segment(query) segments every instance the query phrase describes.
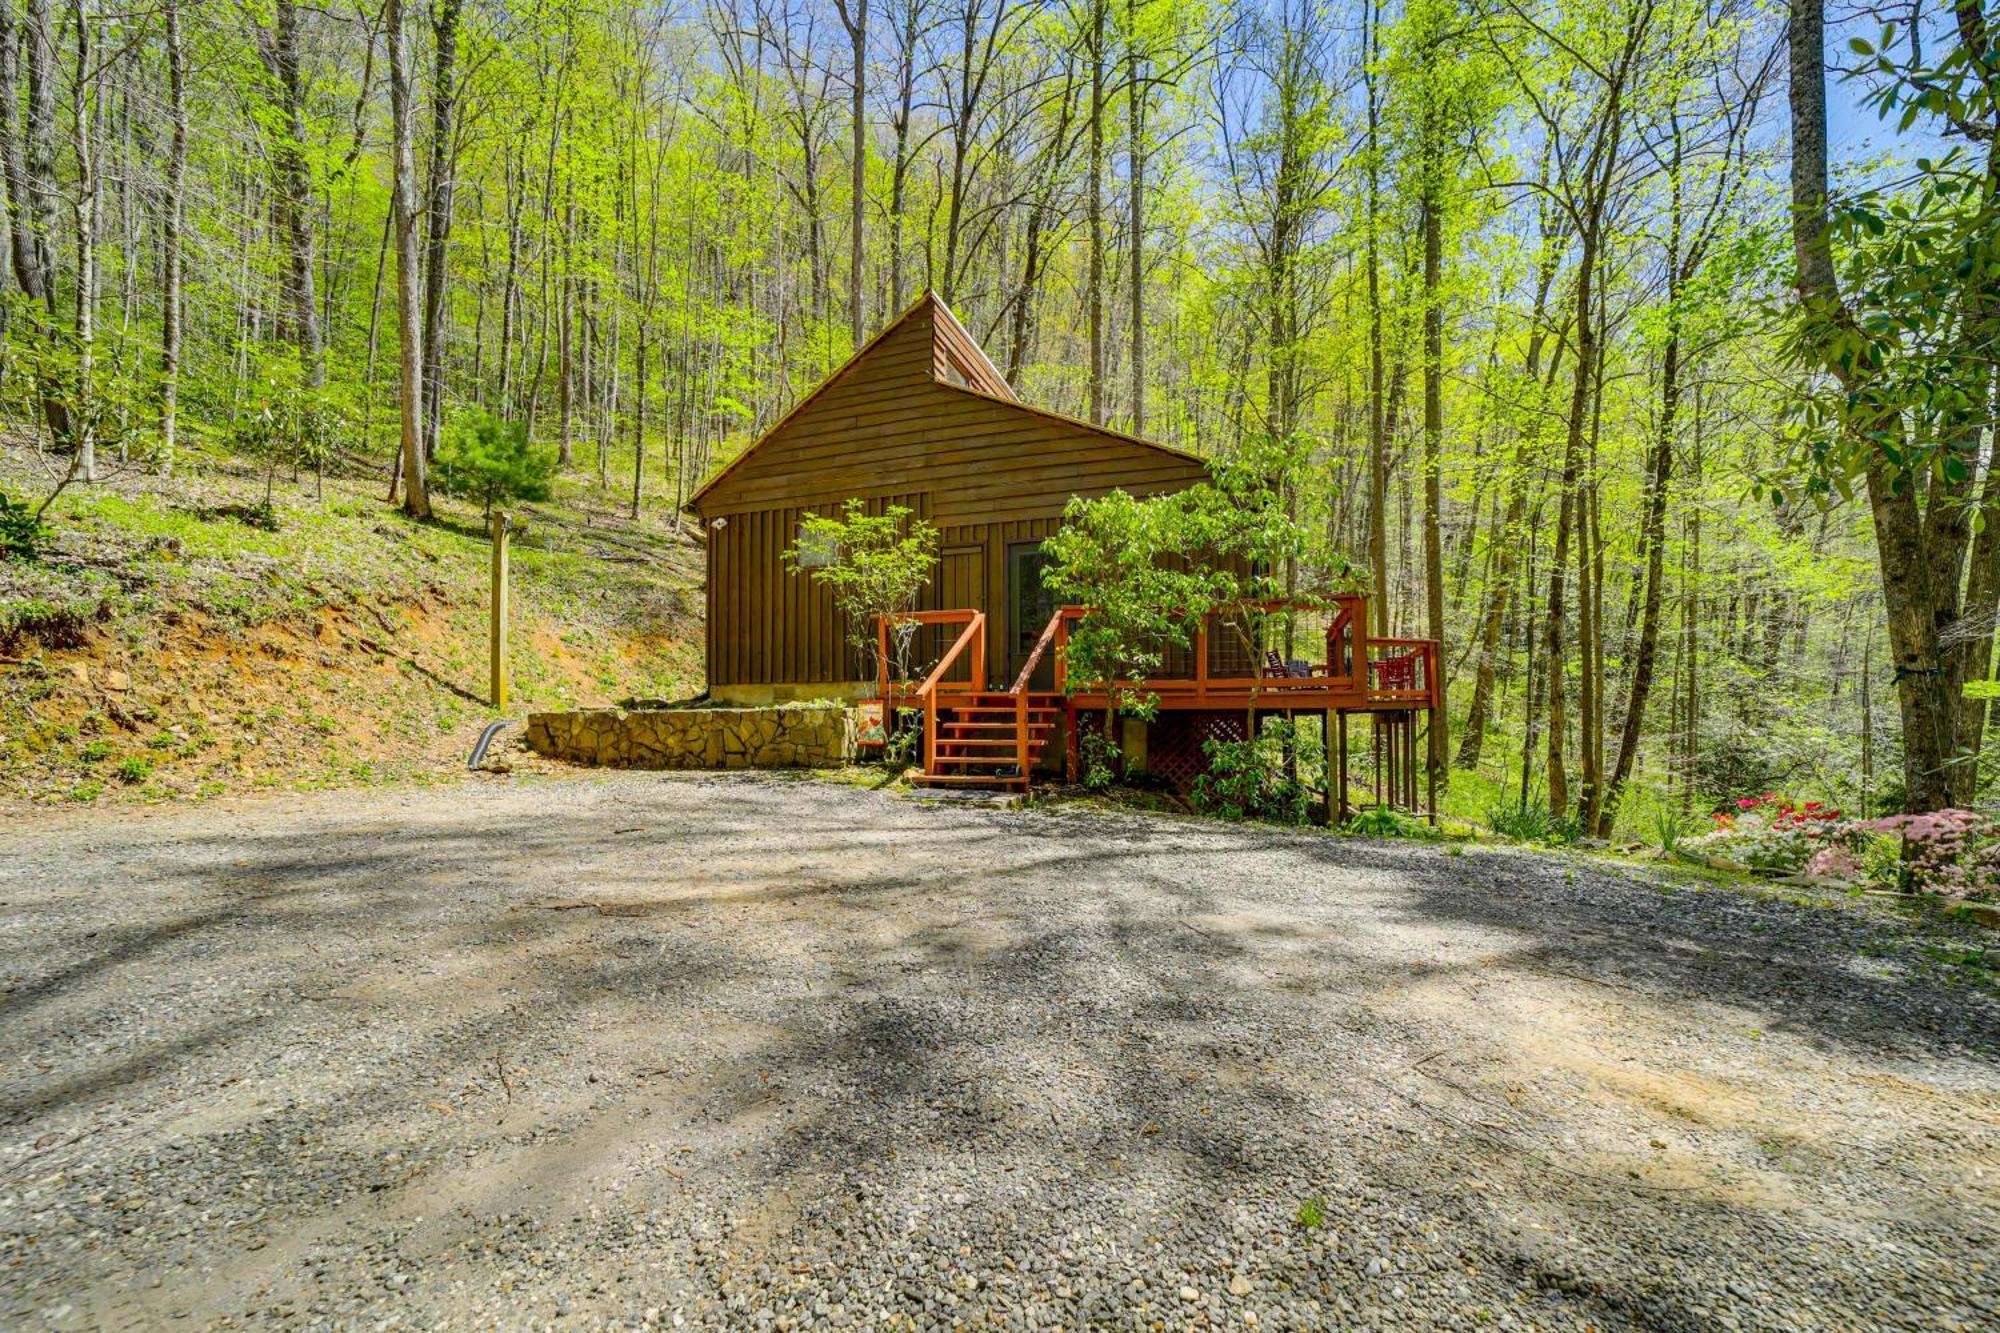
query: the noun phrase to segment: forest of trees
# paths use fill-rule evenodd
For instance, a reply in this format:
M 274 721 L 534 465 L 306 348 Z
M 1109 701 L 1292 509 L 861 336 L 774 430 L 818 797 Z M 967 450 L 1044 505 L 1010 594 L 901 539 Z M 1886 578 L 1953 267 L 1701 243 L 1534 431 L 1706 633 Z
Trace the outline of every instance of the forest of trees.
M 425 461 L 452 413 L 476 406 L 555 446 L 571 475 L 642 521 L 674 525 L 688 492 L 927 287 L 942 294 L 1028 400 L 1219 457 L 1273 439 L 1311 452 L 1298 509 L 1369 569 L 1385 629 L 1444 640 L 1453 725 L 1435 735 L 1432 762 L 1608 833 L 1635 793 L 1682 811 L 1774 785 L 1882 807 L 1971 801 L 1991 658 L 2000 564 L 1994 401 L 2000 303 L 1996 42 L 1981 0 L 1840 10 L 1717 0 L 722 0 L 700 4 L 238 0 L 0 0 L 0 152 L 8 209 L 5 405 L 83 485 L 111 466 L 170 470 L 248 442 L 313 466 L 374 467 L 414 515 L 428 511 Z M 1892 151 L 1853 151 L 1865 131 Z

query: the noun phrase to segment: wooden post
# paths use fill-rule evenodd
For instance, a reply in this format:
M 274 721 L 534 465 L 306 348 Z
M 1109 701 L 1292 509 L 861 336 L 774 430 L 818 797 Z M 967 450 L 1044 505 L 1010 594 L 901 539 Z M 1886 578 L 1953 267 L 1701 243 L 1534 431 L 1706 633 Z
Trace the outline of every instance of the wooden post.
M 1028 695 L 1025 690 L 1014 696 L 1016 727 L 1016 742 L 1017 764 L 1023 793 L 1031 793 L 1030 764 L 1030 753 Z
M 1348 712 L 1342 711 L 1337 714 L 1339 754 L 1338 786 L 1339 792 L 1339 822 L 1344 824 L 1350 816 L 1351 800 L 1349 768 L 1350 763 L 1349 718 Z
M 1195 646 L 1195 686 L 1197 702 L 1205 702 L 1208 679 L 1208 629 L 1209 617 L 1205 614 L 1198 625 Z
M 1438 785 L 1438 770 L 1436 765 L 1427 764 L 1428 784 L 1427 796 L 1428 804 L 1427 817 L 1430 825 L 1436 828 L 1438 821 L 1437 797 Z M 1437 711 L 1434 707 L 1427 710 L 1427 743 L 1430 734 L 1429 729 L 1436 726 Z
M 490 621 L 490 699 L 495 710 L 505 711 L 508 701 L 508 573 L 509 524 L 505 513 L 495 510 L 490 517 L 491 556 Z

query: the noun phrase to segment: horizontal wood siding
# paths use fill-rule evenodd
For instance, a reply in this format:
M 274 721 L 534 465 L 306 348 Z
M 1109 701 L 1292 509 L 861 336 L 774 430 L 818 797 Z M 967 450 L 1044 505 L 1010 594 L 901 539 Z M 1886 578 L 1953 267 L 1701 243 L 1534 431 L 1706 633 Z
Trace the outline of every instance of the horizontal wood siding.
M 821 683 L 861 679 L 861 664 L 825 591 L 786 571 L 781 558 L 807 510 L 827 511 L 849 497 L 906 505 L 938 526 L 952 567 L 940 569 L 925 600 L 935 608 L 980 587 L 988 617 L 988 680 L 1005 687 L 1012 632 L 1005 552 L 1011 543 L 1042 540 L 1056 529 L 1068 500 L 1122 489 L 1141 496 L 1178 490 L 1206 477 L 1200 461 L 1043 414 L 979 393 L 937 382 L 940 365 L 979 368 L 971 339 L 925 303 L 814 395 L 701 495 L 698 509 L 710 525 L 709 652 L 711 685 Z M 927 631 L 917 656 L 933 662 L 951 640 L 942 631 Z M 983 565 L 983 581 L 968 571 Z

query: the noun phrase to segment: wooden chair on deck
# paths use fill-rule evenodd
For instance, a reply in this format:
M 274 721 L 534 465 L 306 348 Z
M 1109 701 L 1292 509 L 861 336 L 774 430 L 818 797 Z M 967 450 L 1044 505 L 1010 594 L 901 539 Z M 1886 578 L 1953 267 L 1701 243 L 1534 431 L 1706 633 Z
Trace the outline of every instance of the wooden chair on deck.
M 1376 674 L 1378 687 L 1387 690 L 1415 690 L 1416 655 L 1412 653 L 1384 659 L 1371 665 Z
M 1276 649 L 1268 649 L 1265 655 L 1265 661 L 1263 674 L 1265 678 L 1277 677 L 1308 678 L 1311 674 L 1311 665 L 1303 660 L 1285 661 Z

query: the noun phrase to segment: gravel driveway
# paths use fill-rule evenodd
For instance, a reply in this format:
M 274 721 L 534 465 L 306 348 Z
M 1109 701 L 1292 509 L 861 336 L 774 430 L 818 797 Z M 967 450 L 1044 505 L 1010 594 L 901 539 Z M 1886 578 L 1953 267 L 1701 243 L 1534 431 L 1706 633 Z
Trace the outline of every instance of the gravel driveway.
M 358 1326 L 1111 1327 L 1992 1328 L 2000 1318 L 2000 1019 L 1991 992 L 1942 963 L 1968 939 L 1861 908 L 1807 905 L 1537 854 L 1377 843 L 1167 820 L 932 805 L 825 782 L 626 773 L 34 819 L 0 831 L 0 1327 Z

